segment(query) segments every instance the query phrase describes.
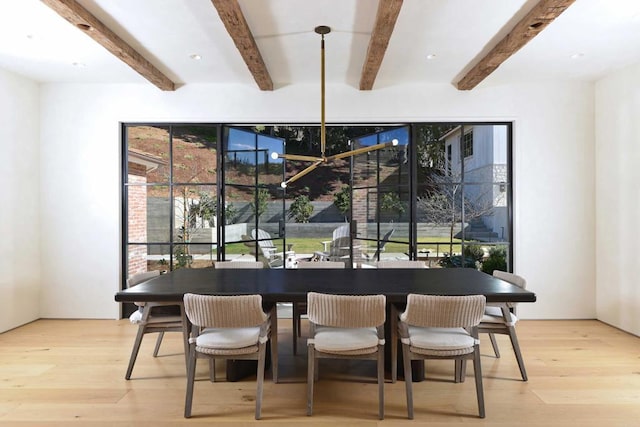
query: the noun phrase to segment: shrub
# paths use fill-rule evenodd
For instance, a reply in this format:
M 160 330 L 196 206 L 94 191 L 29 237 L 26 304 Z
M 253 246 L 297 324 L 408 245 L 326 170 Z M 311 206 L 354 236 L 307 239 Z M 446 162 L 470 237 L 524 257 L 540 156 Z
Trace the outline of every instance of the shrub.
M 474 268 L 478 269 L 482 262 L 484 255 L 484 251 L 480 245 L 466 245 L 463 251 L 463 255 L 448 255 L 438 261 L 439 265 L 445 268 L 454 268 L 459 267 Z
M 489 254 L 482 264 L 481 272 L 482 271 L 488 274 L 492 274 L 494 270 L 507 271 L 507 267 L 506 256 L 507 258 L 506 248 L 502 247 L 493 247 L 489 250 Z
M 350 195 L 350 186 L 347 185 L 342 187 L 340 191 L 334 194 L 334 204 L 339 211 L 346 217 L 350 209 L 350 202 L 351 204 Z
M 306 195 L 298 195 L 294 200 L 291 205 L 289 209 L 288 217 L 293 218 L 296 222 L 301 223 L 307 223 L 313 212 L 314 208 L 309 199 Z
M 260 216 L 266 212 L 268 200 L 270 195 L 268 189 L 260 188 L 257 193 L 257 204 L 256 200 L 252 200 L 249 204 L 254 216 L 259 220 Z

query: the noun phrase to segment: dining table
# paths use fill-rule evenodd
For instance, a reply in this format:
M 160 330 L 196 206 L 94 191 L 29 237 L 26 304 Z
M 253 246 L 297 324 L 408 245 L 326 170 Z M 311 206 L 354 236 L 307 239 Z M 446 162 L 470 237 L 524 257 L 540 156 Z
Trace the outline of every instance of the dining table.
M 275 314 L 276 303 L 287 303 L 306 302 L 308 292 L 315 292 L 341 295 L 367 295 L 380 294 L 385 295 L 389 313 L 394 313 L 406 303 L 407 295 L 412 293 L 444 296 L 485 295 L 487 303 L 532 303 L 536 301 L 535 293 L 472 268 L 392 269 L 249 269 L 181 268 L 156 277 L 131 288 L 119 290 L 115 295 L 115 301 L 123 303 L 144 302 L 174 302 L 181 305 L 185 293 L 209 295 L 238 295 L 261 294 L 265 308 Z M 237 379 L 240 375 L 231 362 L 226 370 L 229 380 Z M 418 380 L 424 376 L 421 366 L 412 365 L 414 377 Z M 272 325 L 272 345 L 277 346 L 277 320 Z M 185 317 L 184 322 L 184 339 L 188 338 L 191 326 Z M 392 337 L 391 329 L 387 325 L 387 339 Z M 277 365 L 277 359 L 270 362 Z

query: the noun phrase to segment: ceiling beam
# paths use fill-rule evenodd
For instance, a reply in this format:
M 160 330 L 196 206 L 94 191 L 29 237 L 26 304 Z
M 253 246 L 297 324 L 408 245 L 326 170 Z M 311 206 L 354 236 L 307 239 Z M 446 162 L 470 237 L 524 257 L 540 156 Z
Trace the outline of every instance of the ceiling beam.
M 458 81 L 456 86 L 460 90 L 471 90 L 500 66 L 506 60 L 536 36 L 571 5 L 576 0 L 540 0 L 523 19 L 521 19 L 509 33 L 502 39 L 472 68 Z
M 118 58 L 124 62 L 145 78 L 162 90 L 167 91 L 175 91 L 175 84 L 171 80 L 155 67 L 139 53 L 118 36 L 92 14 L 74 0 L 40 0 L 69 22 L 81 30 L 101 45 Z
M 362 90 L 372 90 L 375 80 L 383 59 L 403 2 L 403 0 L 380 0 L 378 6 L 375 23 L 374 25 L 362 70 L 359 88 Z
M 237 0 L 211 0 L 217 11 L 227 31 L 231 37 L 256 82 L 261 90 L 268 91 L 273 90 L 273 83 L 253 36 L 244 17 Z

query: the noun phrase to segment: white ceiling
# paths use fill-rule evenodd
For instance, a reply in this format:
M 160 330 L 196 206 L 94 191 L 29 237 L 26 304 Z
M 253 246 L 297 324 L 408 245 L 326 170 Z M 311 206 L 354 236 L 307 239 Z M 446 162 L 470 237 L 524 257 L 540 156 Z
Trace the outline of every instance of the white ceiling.
M 319 82 L 320 38 L 313 30 L 318 25 L 329 25 L 333 31 L 326 36 L 326 83 L 342 83 L 357 87 L 377 9 L 378 0 L 240 0 L 241 7 L 274 83 L 275 90 L 287 85 Z M 513 25 L 531 9 L 538 0 L 405 0 L 373 89 L 414 82 L 453 84 L 471 64 L 509 32 Z M 257 86 L 209 0 L 77 0 L 87 9 L 176 83 L 233 83 Z M 478 86 L 544 79 L 578 79 L 593 81 L 612 71 L 640 61 L 640 0 L 577 0 L 564 13 Z M 140 83 L 146 80 L 38 0 L 0 0 L 0 67 L 42 82 Z M 190 54 L 202 55 L 202 60 L 192 60 Z

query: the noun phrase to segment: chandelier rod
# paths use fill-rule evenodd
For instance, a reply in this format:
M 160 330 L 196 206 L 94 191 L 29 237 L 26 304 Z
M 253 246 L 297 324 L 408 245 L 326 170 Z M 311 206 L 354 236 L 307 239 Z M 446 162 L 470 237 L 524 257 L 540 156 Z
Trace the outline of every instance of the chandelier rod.
M 398 140 L 394 139 L 391 141 L 340 153 L 328 157 L 325 155 L 326 147 L 326 128 L 325 105 L 325 43 L 324 36 L 331 32 L 331 28 L 323 25 L 316 27 L 314 31 L 321 36 L 321 133 L 320 137 L 321 141 L 321 157 L 272 152 L 271 156 L 274 160 L 279 158 L 288 160 L 292 160 L 312 162 L 311 165 L 281 183 L 281 188 L 286 188 L 288 184 L 293 182 L 313 171 L 321 164 L 344 158 L 366 153 L 368 152 L 398 145 Z
M 325 108 L 325 41 L 324 36 L 331 31 L 330 27 L 326 26 L 319 26 L 315 28 L 315 32 L 321 35 L 321 157 L 325 158 L 326 138 L 326 131 Z

